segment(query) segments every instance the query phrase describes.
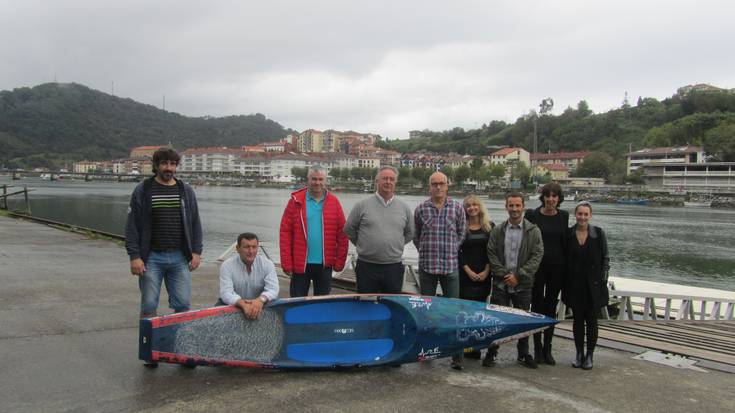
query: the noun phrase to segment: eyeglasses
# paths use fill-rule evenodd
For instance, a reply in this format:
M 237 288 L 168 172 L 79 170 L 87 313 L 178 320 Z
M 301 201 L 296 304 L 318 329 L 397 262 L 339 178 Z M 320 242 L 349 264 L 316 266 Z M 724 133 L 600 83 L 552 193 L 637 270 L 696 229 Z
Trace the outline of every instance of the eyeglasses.
M 447 185 L 447 183 L 445 182 L 433 182 L 429 184 L 433 187 L 441 187 Z

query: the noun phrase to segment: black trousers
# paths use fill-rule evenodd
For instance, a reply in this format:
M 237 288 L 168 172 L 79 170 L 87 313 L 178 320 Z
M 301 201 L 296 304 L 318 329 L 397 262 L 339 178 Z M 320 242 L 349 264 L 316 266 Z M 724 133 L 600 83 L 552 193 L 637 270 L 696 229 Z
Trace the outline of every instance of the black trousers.
M 493 286 L 490 299 L 491 304 L 506 306 L 509 306 L 526 311 L 530 310 L 532 292 L 530 289 L 522 290 L 511 293 L 506 292 L 504 289 Z M 529 337 L 525 337 L 518 340 L 517 347 L 519 357 L 524 355 L 529 354 Z M 498 345 L 491 345 L 488 349 L 488 354 L 493 357 L 497 355 Z
M 315 296 L 324 295 L 329 295 L 331 291 L 332 267 L 325 267 L 321 264 L 307 264 L 305 272 L 301 274 L 297 273 L 292 273 L 290 284 L 290 297 L 304 297 L 308 295 L 309 289 L 312 283 Z
M 586 308 L 582 307 L 578 308 L 572 308 L 573 316 L 573 333 L 576 349 L 578 353 L 584 353 L 585 334 L 587 341 L 587 353 L 591 355 L 594 351 L 598 337 L 598 325 L 597 316 L 600 311 L 590 308 Z
M 358 259 L 355 266 L 355 269 L 358 293 L 376 293 L 397 294 L 402 292 L 404 276 L 404 266 L 401 262 L 389 264 L 379 264 L 366 262 Z
M 556 310 L 558 303 L 558 299 L 563 283 L 565 267 L 563 264 L 542 264 L 539 268 L 535 275 L 532 292 L 531 311 L 554 318 L 556 317 Z M 541 351 L 542 346 L 548 346 L 552 343 L 554 331 L 553 325 L 542 332 L 534 334 L 534 347 L 537 352 Z M 543 345 L 542 344 L 542 333 L 543 335 Z

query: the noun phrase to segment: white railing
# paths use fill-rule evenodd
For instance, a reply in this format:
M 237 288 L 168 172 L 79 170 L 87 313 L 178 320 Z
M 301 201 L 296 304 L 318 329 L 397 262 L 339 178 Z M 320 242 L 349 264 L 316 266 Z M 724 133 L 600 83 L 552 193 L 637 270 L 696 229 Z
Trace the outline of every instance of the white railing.
M 615 290 L 611 290 L 610 295 L 619 298 L 619 309 L 618 320 L 628 319 L 633 320 L 636 314 L 640 314 L 643 320 L 669 320 L 673 319 L 686 320 L 734 320 L 735 300 L 710 297 L 702 297 L 682 295 L 649 293 Z M 656 301 L 665 302 L 663 306 L 657 305 Z M 635 312 L 634 307 L 639 310 Z

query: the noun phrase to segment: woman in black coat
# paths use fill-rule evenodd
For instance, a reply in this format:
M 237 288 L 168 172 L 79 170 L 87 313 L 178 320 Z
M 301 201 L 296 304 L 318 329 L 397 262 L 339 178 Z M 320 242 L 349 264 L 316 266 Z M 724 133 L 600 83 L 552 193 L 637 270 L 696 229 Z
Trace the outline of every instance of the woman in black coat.
M 568 271 L 561 299 L 573 310 L 573 332 L 576 350 L 576 356 L 572 367 L 588 370 L 593 368 L 593 355 L 598 335 L 597 316 L 601 308 L 608 304 L 607 276 L 609 268 L 609 259 L 607 243 L 605 234 L 601 228 L 588 224 L 592 217 L 592 207 L 588 202 L 584 201 L 577 204 L 574 211 L 577 224 L 570 228 L 568 234 L 567 265 Z M 584 354 L 585 326 L 586 324 L 587 350 L 586 355 Z
M 569 225 L 569 213 L 559 208 L 563 201 L 564 197 L 561 186 L 554 181 L 543 186 L 539 198 L 541 205 L 534 210 L 530 209 L 526 211 L 525 218 L 538 226 L 542 234 L 544 249 L 544 255 L 535 276 L 532 292 L 531 311 L 555 318 L 559 294 L 563 286 L 566 269 L 565 262 L 565 242 Z M 542 340 L 542 333 L 534 333 L 534 348 L 535 360 L 537 364 L 544 362 L 550 365 L 554 365 L 555 361 L 552 355 L 552 340 L 554 332 L 553 326 L 546 329 L 543 333 L 543 344 Z

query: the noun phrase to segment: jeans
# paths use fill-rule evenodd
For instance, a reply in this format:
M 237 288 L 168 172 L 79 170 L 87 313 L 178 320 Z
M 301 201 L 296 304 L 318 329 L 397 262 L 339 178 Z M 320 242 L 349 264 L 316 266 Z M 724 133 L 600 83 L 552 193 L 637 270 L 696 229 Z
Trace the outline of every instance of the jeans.
M 419 269 L 419 273 L 420 291 L 422 295 L 428 295 L 432 296 L 436 295 L 437 288 L 437 284 L 441 285 L 443 296 L 449 298 L 459 298 L 459 274 L 458 270 L 448 274 L 431 274 Z
M 329 295 L 331 291 L 332 271 L 332 267 L 325 267 L 321 264 L 306 264 L 305 273 L 300 274 L 296 273 L 292 274 L 290 284 L 290 297 L 303 297 L 308 296 L 310 286 L 313 280 L 314 292 L 314 296 Z
M 530 310 L 532 291 L 529 289 L 517 291 L 513 293 L 508 293 L 502 288 L 495 286 L 493 286 L 491 294 L 490 303 L 496 305 L 509 306 L 526 311 Z M 529 353 L 529 337 L 525 337 L 518 340 L 517 347 L 519 358 Z M 488 353 L 494 357 L 497 353 L 498 345 L 491 345 L 488 350 Z
M 158 304 L 162 284 L 165 280 L 166 289 L 168 294 L 169 307 L 176 312 L 188 311 L 190 306 L 191 286 L 191 274 L 188 268 L 188 262 L 182 251 L 171 251 L 161 252 L 151 251 L 146 263 L 146 272 L 139 279 L 139 286 L 141 293 L 141 317 L 155 316 Z
M 369 293 L 400 294 L 402 291 L 405 269 L 402 262 L 387 264 L 379 264 L 362 261 L 358 259 L 355 266 L 355 270 L 357 286 L 357 293 Z

